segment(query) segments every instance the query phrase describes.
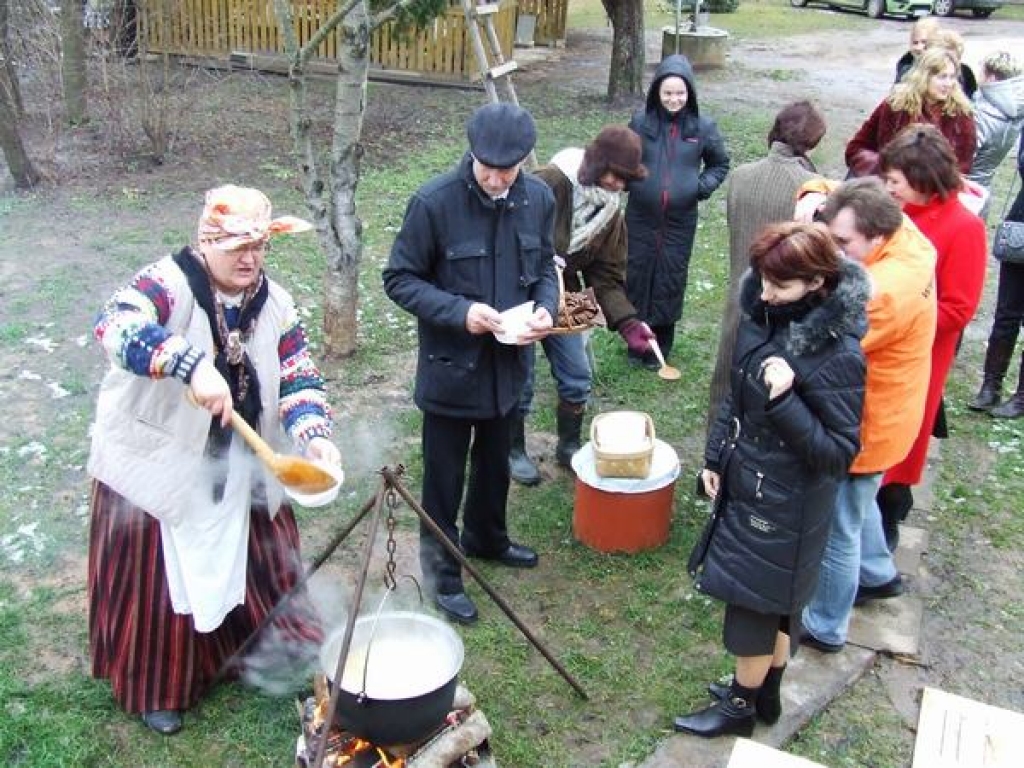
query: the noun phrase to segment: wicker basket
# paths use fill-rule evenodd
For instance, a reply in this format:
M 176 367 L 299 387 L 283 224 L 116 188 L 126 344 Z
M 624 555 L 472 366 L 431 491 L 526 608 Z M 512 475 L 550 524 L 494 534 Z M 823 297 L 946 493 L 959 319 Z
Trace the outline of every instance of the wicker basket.
M 646 413 L 630 411 L 618 411 L 596 415 L 591 423 L 590 434 L 594 452 L 596 473 L 601 477 L 644 478 L 650 474 L 655 438 L 655 429 L 651 417 Z M 616 446 L 614 436 L 609 434 L 609 429 L 615 421 L 625 421 L 633 418 L 643 422 L 643 435 L 641 441 L 630 441 L 626 447 Z

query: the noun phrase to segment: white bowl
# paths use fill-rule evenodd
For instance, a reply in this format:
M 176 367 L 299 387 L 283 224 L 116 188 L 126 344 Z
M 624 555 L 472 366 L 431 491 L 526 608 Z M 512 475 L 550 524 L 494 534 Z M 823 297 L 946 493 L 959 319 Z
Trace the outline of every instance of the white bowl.
M 534 314 L 534 301 L 529 301 L 500 313 L 503 329 L 501 334 L 495 333 L 495 338 L 501 343 L 511 345 L 517 344 L 520 336 L 528 331 L 527 322 Z
M 316 461 L 311 462 L 332 476 L 337 481 L 332 487 L 323 492 L 311 494 L 298 492 L 284 485 L 286 494 L 292 499 L 303 507 L 312 508 L 324 506 L 334 501 L 337 497 L 344 480 L 344 472 L 342 467 L 325 462 Z

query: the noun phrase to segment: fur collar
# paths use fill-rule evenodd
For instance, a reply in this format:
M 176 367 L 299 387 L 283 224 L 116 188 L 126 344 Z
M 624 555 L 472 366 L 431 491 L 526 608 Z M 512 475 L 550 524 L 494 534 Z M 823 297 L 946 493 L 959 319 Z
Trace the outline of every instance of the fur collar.
M 785 344 L 786 350 L 797 357 L 816 354 L 828 341 L 849 333 L 861 338 L 867 329 L 866 305 L 871 293 L 871 283 L 867 272 L 857 263 L 844 258 L 839 285 L 822 303 L 809 310 L 805 315 L 789 324 L 789 334 Z M 765 325 L 765 304 L 760 300 L 761 284 L 760 275 L 748 269 L 742 280 L 740 294 L 740 306 L 745 315 L 758 324 Z

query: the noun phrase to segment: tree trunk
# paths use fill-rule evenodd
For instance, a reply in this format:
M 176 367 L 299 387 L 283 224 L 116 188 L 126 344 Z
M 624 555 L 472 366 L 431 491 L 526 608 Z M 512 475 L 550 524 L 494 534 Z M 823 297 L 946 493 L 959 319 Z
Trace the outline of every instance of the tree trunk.
M 356 211 L 356 192 L 359 179 L 362 150 L 360 141 L 365 109 L 369 62 L 369 21 L 365 2 L 358 2 L 343 23 L 339 48 L 339 61 L 330 167 L 332 247 L 327 250 L 328 269 L 325 278 L 324 328 L 328 355 L 334 357 L 349 356 L 355 352 L 357 335 L 358 276 L 362 255 L 362 222 Z
M 9 0 L 0 0 L 0 59 L 2 63 L 0 70 L 0 146 L 17 189 L 30 189 L 40 182 L 40 175 L 28 156 L 21 137 L 20 126 L 21 119 L 24 115 L 18 80 L 11 62 L 9 39 Z
M 87 75 L 82 4 L 79 0 L 61 0 L 61 70 L 66 118 L 69 124 L 77 125 L 88 121 L 87 106 Z
M 30 189 L 40 182 L 40 175 L 31 161 L 26 151 L 21 138 L 18 115 L 5 90 L 0 87 L 0 145 L 12 176 L 18 189 Z
M 7 102 L 19 118 L 24 116 L 24 107 L 20 91 L 20 86 L 10 53 L 9 33 L 10 29 L 10 0 L 0 0 L 0 66 L 0 95 L 6 98 Z
M 601 0 L 613 27 L 613 38 L 607 96 L 614 103 L 634 98 L 643 94 L 643 82 L 645 63 L 645 44 L 643 0 Z

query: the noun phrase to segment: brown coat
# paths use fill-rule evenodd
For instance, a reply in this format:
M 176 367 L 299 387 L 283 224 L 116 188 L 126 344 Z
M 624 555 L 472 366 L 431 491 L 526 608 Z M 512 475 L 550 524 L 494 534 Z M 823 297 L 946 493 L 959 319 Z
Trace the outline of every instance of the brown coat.
M 567 252 L 570 243 L 573 206 L 573 185 L 560 168 L 552 164 L 542 167 L 534 172 L 552 189 L 556 202 L 554 241 L 555 252 L 568 262 L 563 277 L 568 291 L 581 291 L 584 286 L 592 288 L 608 324 L 613 330 L 626 319 L 637 316 L 637 312 L 627 297 L 625 289 L 627 242 L 625 219 L 622 212 L 584 248 L 570 256 Z

